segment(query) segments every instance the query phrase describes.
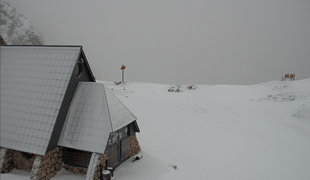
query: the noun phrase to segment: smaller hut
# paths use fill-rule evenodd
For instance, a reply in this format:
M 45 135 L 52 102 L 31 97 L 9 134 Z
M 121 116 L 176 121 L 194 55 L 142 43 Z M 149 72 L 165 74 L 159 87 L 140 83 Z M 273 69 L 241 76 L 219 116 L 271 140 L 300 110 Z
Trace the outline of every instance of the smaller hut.
M 281 80 L 284 81 L 294 81 L 295 79 L 295 74 L 285 74 L 284 77 L 283 75 Z
M 67 115 L 66 122 L 59 141 L 58 145 L 62 147 L 63 149 L 64 168 L 72 172 L 83 174 L 87 174 L 86 179 L 98 179 L 100 175 L 100 168 L 107 169 L 114 169 L 126 160 L 139 152 L 140 148 L 135 133 L 140 131 L 136 119 L 137 119 L 117 97 L 102 83 L 84 82 L 80 82 Z

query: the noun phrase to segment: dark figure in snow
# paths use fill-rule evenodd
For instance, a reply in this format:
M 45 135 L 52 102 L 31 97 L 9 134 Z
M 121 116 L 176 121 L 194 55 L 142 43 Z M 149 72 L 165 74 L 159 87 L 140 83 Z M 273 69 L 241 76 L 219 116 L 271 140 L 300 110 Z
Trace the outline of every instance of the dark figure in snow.
M 139 158 L 141 157 L 137 156 L 133 158 L 133 162 L 139 160 L 141 159 Z

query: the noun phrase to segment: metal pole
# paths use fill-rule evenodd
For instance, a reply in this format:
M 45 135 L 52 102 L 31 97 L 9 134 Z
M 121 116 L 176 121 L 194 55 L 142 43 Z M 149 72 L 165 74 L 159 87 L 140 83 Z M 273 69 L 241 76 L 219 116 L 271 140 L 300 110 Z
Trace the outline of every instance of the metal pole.
M 122 70 L 122 83 L 124 83 L 124 71 L 126 67 L 124 64 L 123 64 L 120 69 Z
M 124 69 L 122 69 L 122 81 L 124 84 Z

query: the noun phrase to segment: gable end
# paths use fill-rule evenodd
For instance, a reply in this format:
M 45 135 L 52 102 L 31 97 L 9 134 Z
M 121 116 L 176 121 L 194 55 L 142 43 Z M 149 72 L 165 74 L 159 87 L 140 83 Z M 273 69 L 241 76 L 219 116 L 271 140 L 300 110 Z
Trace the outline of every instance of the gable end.
M 81 47 L 80 55 L 78 57 L 68 85 L 67 88 L 64 98 L 61 105 L 60 109 L 51 137 L 46 153 L 52 150 L 57 146 L 65 121 L 71 103 L 76 90 L 79 82 L 95 82 L 95 79 L 90 68 L 85 55 L 82 49 Z M 77 68 L 82 68 L 77 71 L 76 67 Z

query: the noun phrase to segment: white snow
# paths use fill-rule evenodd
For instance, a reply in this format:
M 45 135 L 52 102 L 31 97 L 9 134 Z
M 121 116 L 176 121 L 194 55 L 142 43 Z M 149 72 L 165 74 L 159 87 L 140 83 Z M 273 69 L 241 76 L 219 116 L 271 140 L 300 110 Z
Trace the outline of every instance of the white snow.
M 96 164 L 98 160 L 99 154 L 95 153 L 92 153 L 92 154 L 89 164 L 90 165 L 87 172 L 86 177 L 87 180 L 89 180 L 93 179 L 93 178 L 95 174 L 95 172 Z
M 1 25 L 0 27 L 1 31 L 1 35 L 4 39 L 8 45 L 40 45 L 44 44 L 44 40 L 42 36 L 39 32 L 29 20 L 25 17 L 17 12 L 15 8 L 11 7 L 10 7 L 9 3 L 2 1 L 1 2 Z
M 7 149 L 5 148 L 1 148 L 0 155 L 0 169 L 2 169 L 2 165 L 4 164 L 2 164 L 4 160 Z
M 141 131 L 137 136 L 141 146 L 143 158 L 134 162 L 130 158 L 115 170 L 113 179 L 122 180 L 164 180 L 197 179 L 224 180 L 230 179 L 243 180 L 272 180 L 276 179 L 287 180 L 295 179 L 302 180 L 309 179 L 310 174 L 310 79 L 283 82 L 274 81 L 248 86 L 222 85 L 197 85 L 197 89 L 191 90 L 187 89 L 185 85 L 181 85 L 182 92 L 168 92 L 170 85 L 143 83 L 128 83 L 116 86 L 111 82 L 105 82 L 107 85 L 138 119 L 137 121 Z M 85 178 L 85 176 L 74 175 L 63 170 L 51 180 L 56 180 Z M 1 175 L 1 180 L 17 179 L 22 175 L 15 169 L 11 174 Z M 69 173 L 72 177 L 63 175 Z
M 34 160 L 31 172 L 31 179 L 35 179 L 38 177 L 36 176 L 39 169 L 40 164 L 41 166 L 41 162 L 42 158 L 41 157 L 43 156 L 36 156 L 35 160 Z

